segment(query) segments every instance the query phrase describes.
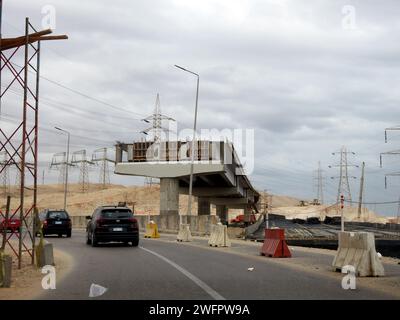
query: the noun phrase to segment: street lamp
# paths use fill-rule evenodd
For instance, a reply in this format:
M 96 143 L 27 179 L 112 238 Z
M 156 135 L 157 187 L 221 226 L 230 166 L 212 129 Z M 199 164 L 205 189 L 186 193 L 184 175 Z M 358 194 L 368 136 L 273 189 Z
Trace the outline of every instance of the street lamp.
M 191 155 L 190 176 L 189 186 L 188 207 L 188 211 L 187 215 L 191 214 L 192 195 L 193 181 L 193 177 L 194 155 L 194 149 L 196 136 L 197 118 L 198 101 L 199 87 L 199 74 L 196 73 L 186 69 L 178 65 L 175 65 L 175 67 L 192 74 L 196 76 L 197 78 L 196 103 L 195 101 L 195 114 L 194 118 L 193 135 L 192 142 Z M 182 220 L 181 216 L 180 215 L 180 220 Z
M 55 127 L 55 130 L 56 129 L 67 134 L 67 146 L 65 170 L 65 177 L 64 196 L 64 211 L 66 211 L 67 202 L 67 198 L 68 180 L 68 170 L 69 156 L 70 138 L 70 134 L 69 132 L 58 127 Z

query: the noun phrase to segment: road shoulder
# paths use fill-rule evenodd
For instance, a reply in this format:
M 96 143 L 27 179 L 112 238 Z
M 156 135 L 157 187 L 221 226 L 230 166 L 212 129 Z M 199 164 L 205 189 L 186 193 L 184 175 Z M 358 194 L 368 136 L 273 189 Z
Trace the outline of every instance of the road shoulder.
M 20 269 L 16 268 L 16 263 L 13 263 L 12 278 L 11 288 L 0 288 L 0 300 L 29 300 L 37 298 L 44 291 L 41 285 L 41 281 L 45 275 L 41 273 L 41 269 L 31 265 L 25 261 L 24 266 Z M 59 282 L 70 272 L 73 266 L 73 258 L 61 250 L 55 249 L 54 254 L 56 273 L 56 281 Z

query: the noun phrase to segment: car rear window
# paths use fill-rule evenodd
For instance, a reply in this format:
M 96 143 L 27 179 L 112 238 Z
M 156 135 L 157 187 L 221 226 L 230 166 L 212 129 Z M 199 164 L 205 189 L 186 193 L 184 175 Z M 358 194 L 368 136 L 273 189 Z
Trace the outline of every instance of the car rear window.
M 101 216 L 104 218 L 129 218 L 133 216 L 132 212 L 130 210 L 118 209 L 106 209 L 108 210 L 104 210 L 101 212 Z
M 63 211 L 59 211 L 55 212 L 48 212 L 48 216 L 47 217 L 51 219 L 58 219 L 56 218 L 63 219 L 67 219 L 68 217 L 67 213 Z

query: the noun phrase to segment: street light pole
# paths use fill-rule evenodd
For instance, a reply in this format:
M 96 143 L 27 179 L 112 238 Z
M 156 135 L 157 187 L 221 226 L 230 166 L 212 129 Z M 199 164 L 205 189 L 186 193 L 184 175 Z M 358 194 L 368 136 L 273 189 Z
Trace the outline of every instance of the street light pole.
M 68 173 L 69 157 L 70 139 L 70 134 L 69 132 L 58 127 L 55 127 L 55 130 L 56 129 L 67 134 L 67 149 L 66 156 L 65 173 L 65 177 L 64 196 L 64 211 L 66 211 L 67 201 L 68 182 Z
M 196 73 L 177 65 L 174 66 L 182 70 L 190 73 L 196 76 L 197 78 L 196 98 L 195 107 L 195 112 L 193 130 L 193 135 L 191 149 L 191 157 L 190 172 L 189 189 L 188 204 L 188 208 L 187 215 L 191 215 L 192 199 L 193 180 L 194 162 L 194 154 L 196 138 L 197 118 L 198 103 L 199 87 L 199 74 Z M 180 215 L 180 222 L 182 222 L 182 219 Z

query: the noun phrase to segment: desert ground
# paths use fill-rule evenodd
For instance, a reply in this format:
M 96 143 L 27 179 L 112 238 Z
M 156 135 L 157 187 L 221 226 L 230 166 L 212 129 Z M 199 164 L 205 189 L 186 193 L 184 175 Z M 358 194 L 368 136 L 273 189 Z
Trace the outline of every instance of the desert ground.
M 90 184 L 87 192 L 82 192 L 80 184 L 70 184 L 68 191 L 68 212 L 72 215 L 88 215 L 92 213 L 95 208 L 101 205 L 112 204 L 116 204 L 119 202 L 126 202 L 129 207 L 134 207 L 135 214 L 148 214 L 157 215 L 159 212 L 159 185 L 155 184 L 150 186 L 128 186 L 111 184 L 104 187 L 100 184 Z M 327 205 L 310 205 L 300 206 L 300 199 L 283 195 L 273 195 L 272 200 L 272 213 L 285 215 L 289 219 L 296 218 L 319 217 L 323 220 L 326 215 L 332 216 L 339 215 L 337 206 Z M 55 209 L 59 209 L 63 207 L 64 195 L 64 189 L 62 185 L 56 184 L 52 185 L 38 185 L 38 205 L 39 211 L 48 208 Z M 387 222 L 389 218 L 381 216 L 366 208 L 362 208 L 362 214 L 361 219 L 357 219 L 357 207 L 345 207 L 344 213 L 348 221 L 359 221 L 383 223 Z M 11 189 L 11 207 L 15 208 L 19 195 L 18 191 L 15 187 Z M 187 212 L 187 195 L 180 195 L 179 203 L 181 212 Z M 239 209 L 229 209 L 229 219 L 243 212 Z M 25 200 L 26 206 L 32 201 L 31 191 L 27 190 Z M 0 210 L 5 210 L 5 198 L 3 194 L 0 200 Z M 192 207 L 192 214 L 197 215 L 197 201 Z M 211 213 L 215 215 L 215 207 L 212 205 Z M 265 203 L 261 192 L 261 204 Z

